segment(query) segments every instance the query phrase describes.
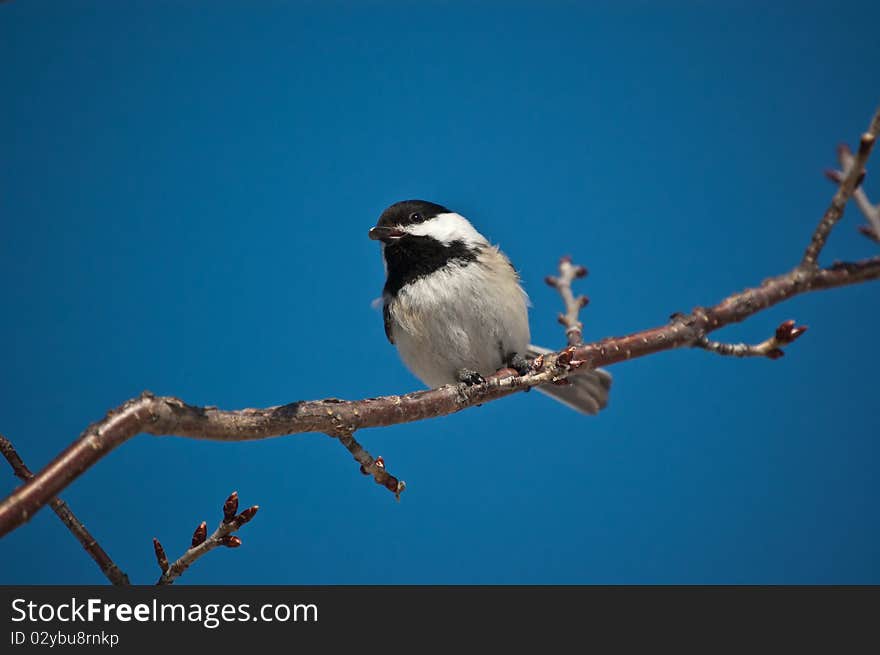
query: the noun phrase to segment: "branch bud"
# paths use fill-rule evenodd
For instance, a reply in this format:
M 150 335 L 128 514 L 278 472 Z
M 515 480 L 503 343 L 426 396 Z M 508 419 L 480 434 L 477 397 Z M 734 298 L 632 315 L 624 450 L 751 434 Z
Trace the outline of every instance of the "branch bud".
M 569 347 L 560 353 L 557 358 L 557 362 L 561 365 L 566 367 L 571 366 L 574 355 L 575 350 L 573 347 Z
M 399 496 L 406 484 L 389 474 L 387 474 L 376 480 L 375 481 L 379 484 L 386 487 L 389 490 Z
M 153 538 L 153 544 L 156 557 L 158 564 L 160 568 L 163 573 L 167 572 L 169 567 L 169 563 L 164 549 L 160 543 L 157 538 Z
M 255 505 L 244 510 L 235 518 L 236 527 L 240 527 L 245 524 L 252 520 L 255 515 L 259 510 L 259 506 Z
M 242 544 L 242 540 L 238 536 L 232 535 L 226 535 L 220 539 L 220 543 L 224 546 L 230 548 L 239 548 Z
M 861 225 L 857 227 L 860 233 L 878 243 L 880 243 L 880 234 L 876 231 L 870 226 L 866 225 Z
M 859 151 L 862 152 L 869 149 L 873 146 L 876 139 L 875 135 L 869 132 L 864 132 L 860 138 Z
M 228 523 L 232 522 L 237 514 L 239 501 L 237 491 L 233 491 L 231 495 L 228 497 L 223 506 L 223 513 L 224 515 L 223 522 Z
M 556 277 L 547 275 L 544 279 L 544 282 L 549 286 L 556 288 L 558 285 L 558 280 Z
M 782 358 L 784 355 L 784 351 L 778 348 L 774 348 L 766 353 L 766 357 L 772 360 L 776 360 Z
M 788 335 L 794 326 L 796 322 L 793 320 L 786 320 L 778 326 L 775 332 L 775 336 L 776 340 L 784 342 L 787 340 Z
M 839 185 L 842 181 L 842 174 L 838 171 L 834 169 L 826 169 L 823 174 L 832 182 Z
M 384 460 L 382 456 L 377 456 L 375 459 L 375 464 L 378 468 L 383 469 L 385 469 L 385 465 Z
M 399 480 L 391 475 L 387 475 L 384 480 L 376 480 L 377 483 L 385 487 L 394 494 L 397 501 L 400 501 L 400 495 L 406 488 L 406 484 L 403 480 Z
M 206 523 L 204 520 L 196 529 L 193 534 L 191 545 L 192 549 L 202 544 L 206 540 L 207 534 L 207 528 Z
M 588 270 L 582 265 L 575 266 L 574 275 L 575 278 L 582 278 L 588 275 Z
M 789 320 L 782 323 L 777 329 L 775 333 L 775 337 L 776 341 L 783 344 L 787 344 L 791 343 L 801 336 L 808 329 L 807 326 L 796 326 L 794 320 Z

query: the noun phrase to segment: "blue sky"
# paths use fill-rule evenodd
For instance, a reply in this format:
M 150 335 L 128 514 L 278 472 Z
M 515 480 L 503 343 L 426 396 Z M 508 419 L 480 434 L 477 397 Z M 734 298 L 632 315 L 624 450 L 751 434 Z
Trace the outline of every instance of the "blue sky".
M 835 162 L 835 145 L 856 140 L 878 102 L 878 3 L 615 3 L 11 2 L 0 5 L 0 206 L 3 319 L 0 324 L 0 428 L 37 470 L 105 411 L 144 390 L 233 409 L 332 396 L 351 399 L 418 389 L 383 335 L 381 314 L 370 306 L 384 283 L 378 247 L 365 236 L 385 205 L 415 196 L 460 210 L 512 257 L 532 299 L 532 335 L 537 344 L 560 345 L 559 300 L 541 281 L 567 252 L 592 272 L 579 288 L 592 299 L 583 316 L 587 340 L 634 331 L 782 272 L 796 262 L 834 190 L 821 173 Z M 783 320 L 793 317 L 811 329 L 780 361 L 724 359 L 694 350 L 666 353 L 615 366 L 611 406 L 599 417 L 583 418 L 537 394 L 515 396 L 446 418 L 358 433 L 361 443 L 409 484 L 401 502 L 360 474 L 347 451 L 324 435 L 301 435 L 239 445 L 139 436 L 103 460 L 62 494 L 134 582 L 151 583 L 157 574 L 150 538 L 159 537 L 172 557 L 182 552 L 199 520 L 218 521 L 221 503 L 232 489 L 263 510 L 241 533 L 243 548 L 211 554 L 186 573 L 181 583 L 880 583 L 877 375 L 880 285 L 872 284 L 802 297 L 718 334 L 729 340 L 762 340 Z M 104 578 L 49 510 L 0 542 L 1 583 L 101 583 Z M 830 239 L 824 261 L 875 255 L 877 247 L 855 231 L 859 214 L 852 210 Z M 15 486 L 11 476 L 1 475 L 3 493 Z

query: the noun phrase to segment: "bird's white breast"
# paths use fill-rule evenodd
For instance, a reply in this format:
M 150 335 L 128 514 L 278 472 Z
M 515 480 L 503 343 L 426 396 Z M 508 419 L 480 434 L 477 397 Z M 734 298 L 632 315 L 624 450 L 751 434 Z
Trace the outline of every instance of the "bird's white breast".
M 495 247 L 487 246 L 476 261 L 467 263 L 451 262 L 444 267 L 403 287 L 389 303 L 394 341 L 404 362 L 414 374 L 431 387 L 457 382 L 456 373 L 461 369 L 473 370 L 487 376 L 504 366 L 506 356 L 513 353 L 525 354 L 529 339 L 527 299 L 519 284 L 518 278 L 508 261 Z

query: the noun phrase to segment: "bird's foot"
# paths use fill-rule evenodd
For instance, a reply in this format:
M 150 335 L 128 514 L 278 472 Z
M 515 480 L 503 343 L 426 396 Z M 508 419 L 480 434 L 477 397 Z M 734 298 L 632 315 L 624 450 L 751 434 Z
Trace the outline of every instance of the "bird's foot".
M 513 353 L 507 357 L 507 365 L 511 368 L 517 371 L 520 376 L 526 375 L 528 373 L 532 370 L 531 362 L 527 358 L 520 354 L 516 353 Z
M 505 361 L 507 368 L 502 370 L 510 371 L 512 375 L 514 373 L 519 376 L 523 376 L 529 373 L 533 370 L 531 361 L 522 355 L 516 353 L 512 353 L 507 356 Z M 527 392 L 531 391 L 531 387 L 527 387 L 524 391 Z
M 468 369 L 460 369 L 456 375 L 459 381 L 469 386 L 486 383 L 486 379 L 478 372 Z

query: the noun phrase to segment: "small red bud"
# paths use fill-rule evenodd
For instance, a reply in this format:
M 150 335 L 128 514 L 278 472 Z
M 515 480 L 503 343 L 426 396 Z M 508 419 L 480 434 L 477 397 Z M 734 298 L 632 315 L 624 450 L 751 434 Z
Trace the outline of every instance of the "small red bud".
M 231 548 L 236 548 L 242 546 L 242 540 L 238 536 L 232 535 L 227 535 L 221 538 L 220 543 L 226 547 Z
M 795 324 L 795 320 L 787 320 L 780 324 L 776 330 L 775 337 L 778 341 L 787 342 L 791 331 Z
M 544 279 L 544 281 L 547 285 L 555 288 L 558 284 L 558 280 L 556 277 L 547 275 Z
M 572 257 L 569 255 L 563 255 L 560 259 L 559 261 L 560 265 L 564 264 L 565 263 L 569 263 L 572 261 Z
M 836 170 L 832 169 L 827 169 L 823 172 L 827 179 L 836 184 L 840 184 L 842 180 L 842 176 L 840 172 Z
M 588 275 L 588 270 L 583 266 L 580 265 L 575 268 L 574 274 L 575 278 L 582 278 Z
M 237 491 L 233 491 L 224 503 L 223 510 L 224 515 L 223 522 L 226 523 L 233 521 L 238 510 L 238 504 L 239 504 Z
M 788 320 L 781 324 L 777 329 L 775 335 L 776 341 L 786 344 L 791 343 L 808 330 L 807 326 L 796 326 L 794 320 Z
M 165 573 L 169 567 L 169 563 L 164 549 L 158 539 L 153 538 L 154 549 L 158 564 L 162 572 Z
M 874 230 L 871 226 L 865 225 L 859 225 L 858 229 L 860 233 L 876 242 L 880 243 L 880 233 Z
M 259 509 L 259 505 L 255 505 L 244 510 L 235 518 L 235 522 L 239 527 L 251 521 Z
M 206 523 L 204 520 L 196 529 L 193 534 L 191 545 L 194 548 L 202 544 L 206 540 L 207 534 L 207 528 Z
M 558 363 L 564 366 L 569 366 L 572 362 L 574 355 L 574 348 L 570 347 L 561 352 L 557 359 Z
M 768 351 L 766 355 L 769 359 L 774 360 L 781 359 L 784 355 L 784 351 L 778 348 L 774 348 Z
M 582 308 L 586 307 L 589 303 L 589 298 L 586 296 L 582 295 L 578 297 L 577 301 L 580 307 L 581 308 Z
M 382 456 L 377 456 L 375 460 L 375 465 L 379 468 L 384 470 L 385 466 L 384 460 Z

